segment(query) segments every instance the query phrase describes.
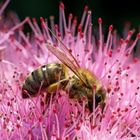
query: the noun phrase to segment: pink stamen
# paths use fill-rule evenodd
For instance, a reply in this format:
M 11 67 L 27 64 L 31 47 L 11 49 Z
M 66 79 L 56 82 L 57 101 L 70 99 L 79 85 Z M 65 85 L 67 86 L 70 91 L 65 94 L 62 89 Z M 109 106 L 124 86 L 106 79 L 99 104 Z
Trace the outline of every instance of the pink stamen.
M 85 21 L 86 15 L 88 11 L 88 6 L 85 6 L 83 14 L 81 20 L 80 25 L 83 27 Z
M 5 0 L 4 4 L 3 4 L 1 8 L 0 6 L 0 15 L 1 15 L 7 6 L 9 4 L 10 0 Z M 1 4 L 1 3 L 0 2 L 0 4 Z

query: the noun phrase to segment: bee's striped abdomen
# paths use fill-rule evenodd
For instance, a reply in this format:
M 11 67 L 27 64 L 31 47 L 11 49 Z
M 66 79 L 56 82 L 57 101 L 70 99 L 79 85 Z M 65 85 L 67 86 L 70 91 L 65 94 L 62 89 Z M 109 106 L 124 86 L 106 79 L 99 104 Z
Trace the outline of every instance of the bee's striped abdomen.
M 22 97 L 25 98 L 29 98 L 29 96 L 36 96 L 36 95 L 41 87 L 42 90 L 43 89 L 44 89 L 50 86 L 50 85 L 55 83 L 58 82 L 58 81 L 66 78 L 66 73 L 67 75 L 65 68 L 63 64 L 56 63 L 53 63 L 49 64 L 42 66 L 31 73 L 26 79 L 23 85 L 22 90 Z

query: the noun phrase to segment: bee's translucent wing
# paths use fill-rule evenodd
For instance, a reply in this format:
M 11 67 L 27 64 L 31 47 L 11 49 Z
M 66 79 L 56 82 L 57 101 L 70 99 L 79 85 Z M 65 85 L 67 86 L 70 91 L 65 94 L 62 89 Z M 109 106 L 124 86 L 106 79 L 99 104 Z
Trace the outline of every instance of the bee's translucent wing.
M 80 67 L 78 63 L 74 57 L 70 52 L 66 45 L 51 31 L 52 30 L 48 28 L 48 29 L 51 33 L 56 39 L 59 43 L 60 41 L 61 46 L 60 47 L 66 54 L 67 52 L 68 57 L 69 56 L 71 61 L 73 61 L 73 64 L 74 62 L 76 66 L 79 67 Z
M 86 82 L 82 76 L 78 71 L 78 67 L 74 65 L 74 62 L 68 57 L 70 56 L 68 56 L 62 51 L 58 48 L 53 46 L 51 43 L 47 43 L 47 47 L 49 51 L 53 53 L 58 59 L 72 71 L 73 71 L 76 76 L 85 84 L 86 84 Z

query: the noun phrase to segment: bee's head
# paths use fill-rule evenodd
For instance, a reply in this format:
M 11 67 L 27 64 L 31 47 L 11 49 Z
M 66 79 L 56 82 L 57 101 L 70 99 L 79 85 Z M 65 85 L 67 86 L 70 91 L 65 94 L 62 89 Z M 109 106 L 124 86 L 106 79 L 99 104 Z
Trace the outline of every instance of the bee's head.
M 102 88 L 100 88 L 97 92 L 96 90 L 95 97 L 95 108 L 99 105 L 102 111 L 104 110 L 105 104 L 105 96 L 106 94 L 104 89 Z M 91 112 L 93 111 L 93 94 L 88 94 L 90 93 L 87 94 L 88 98 L 88 107 Z
M 82 76 L 82 77 L 84 80 L 85 81 L 84 86 L 85 86 L 88 100 L 92 101 L 90 102 L 93 103 L 93 94 L 95 94 L 95 107 L 96 107 L 100 104 L 104 104 L 105 98 L 105 91 L 101 83 L 95 75 L 89 71 L 85 69 L 80 69 L 79 71 Z

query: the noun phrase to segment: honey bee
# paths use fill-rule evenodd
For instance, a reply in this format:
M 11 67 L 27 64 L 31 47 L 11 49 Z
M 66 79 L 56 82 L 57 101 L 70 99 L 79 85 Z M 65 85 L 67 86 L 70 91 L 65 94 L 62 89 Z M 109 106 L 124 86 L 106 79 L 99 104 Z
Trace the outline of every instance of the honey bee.
M 76 60 L 73 55 L 69 52 L 68 48 L 64 45 L 62 41 L 57 38 L 52 32 L 51 29 L 50 31 L 56 38 L 61 44 L 61 47 L 59 48 L 54 47 L 49 41 L 46 45 L 48 50 L 56 56 L 62 63 L 52 63 L 45 65 L 42 66 L 30 73 L 25 80 L 22 87 L 22 96 L 23 98 L 27 98 L 36 96 L 39 90 L 45 90 L 49 93 L 55 92 L 58 88 L 63 90 L 67 92 L 68 94 L 70 99 L 75 99 L 81 102 L 84 96 L 87 100 L 87 105 L 88 107 L 92 112 L 93 108 L 93 103 L 96 108 L 99 104 L 103 108 L 104 108 L 105 102 L 105 95 L 106 93 L 101 83 L 95 75 L 95 74 L 84 68 L 81 68 Z

